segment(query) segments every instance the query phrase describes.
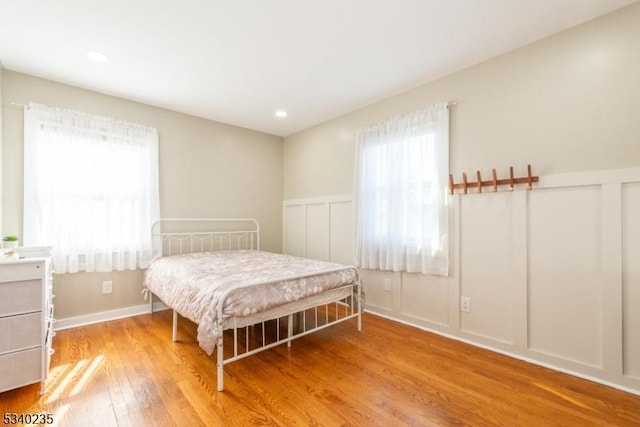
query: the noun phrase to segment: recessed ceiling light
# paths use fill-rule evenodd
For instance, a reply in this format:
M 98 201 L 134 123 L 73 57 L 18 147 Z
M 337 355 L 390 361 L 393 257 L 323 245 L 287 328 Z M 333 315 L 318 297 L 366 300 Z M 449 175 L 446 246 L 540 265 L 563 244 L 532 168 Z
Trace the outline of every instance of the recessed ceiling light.
M 276 117 L 280 118 L 284 118 L 287 117 L 287 112 L 283 110 L 280 110 L 275 112 Z
M 108 57 L 105 55 L 99 52 L 95 51 L 88 51 L 86 54 L 88 58 L 94 61 L 103 63 L 108 62 Z

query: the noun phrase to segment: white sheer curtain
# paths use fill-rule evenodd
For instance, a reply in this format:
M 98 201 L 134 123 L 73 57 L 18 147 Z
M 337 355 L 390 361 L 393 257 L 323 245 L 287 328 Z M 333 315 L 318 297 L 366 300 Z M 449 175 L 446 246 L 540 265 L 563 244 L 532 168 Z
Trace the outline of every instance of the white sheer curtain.
M 59 108 L 53 108 L 31 103 L 25 111 L 24 132 L 24 245 L 52 246 L 55 270 L 59 273 L 123 270 L 146 267 L 153 256 L 150 228 L 159 215 L 158 166 L 158 135 L 155 129 L 112 119 Z
M 448 275 L 448 214 L 446 189 L 448 177 L 449 149 L 449 116 L 446 102 L 378 124 L 361 129 L 356 134 L 355 203 L 356 229 L 356 263 L 360 268 L 414 272 L 429 274 Z

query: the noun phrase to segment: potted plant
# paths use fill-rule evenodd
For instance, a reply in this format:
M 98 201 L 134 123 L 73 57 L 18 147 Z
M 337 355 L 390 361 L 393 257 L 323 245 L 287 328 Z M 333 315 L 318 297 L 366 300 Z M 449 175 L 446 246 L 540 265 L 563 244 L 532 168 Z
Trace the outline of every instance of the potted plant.
M 8 235 L 3 237 L 3 247 L 6 248 L 14 248 L 18 247 L 19 243 L 19 238 L 16 236 L 12 235 Z

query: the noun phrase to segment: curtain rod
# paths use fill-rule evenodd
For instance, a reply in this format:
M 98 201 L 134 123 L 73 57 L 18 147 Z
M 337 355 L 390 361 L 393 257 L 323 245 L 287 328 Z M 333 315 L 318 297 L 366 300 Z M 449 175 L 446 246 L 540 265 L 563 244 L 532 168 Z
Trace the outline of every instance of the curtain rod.
M 24 108 L 29 108 L 28 105 L 26 105 L 14 102 L 10 102 L 10 105 Z M 458 105 L 456 101 L 448 101 L 447 103 L 447 107 L 454 105 Z

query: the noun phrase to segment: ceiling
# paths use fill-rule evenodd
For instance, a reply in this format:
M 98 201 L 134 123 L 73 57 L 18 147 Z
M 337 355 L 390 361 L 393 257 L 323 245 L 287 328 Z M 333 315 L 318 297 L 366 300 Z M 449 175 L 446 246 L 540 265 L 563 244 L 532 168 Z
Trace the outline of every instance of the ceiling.
M 637 1 L 634 0 L 229 0 L 0 0 L 0 62 L 8 69 L 213 120 L 283 136 L 287 136 L 437 78 L 530 43 Z M 85 54 L 92 49 L 109 57 L 106 63 L 92 62 Z M 288 118 L 276 118 L 274 112 L 282 108 L 288 112 Z

